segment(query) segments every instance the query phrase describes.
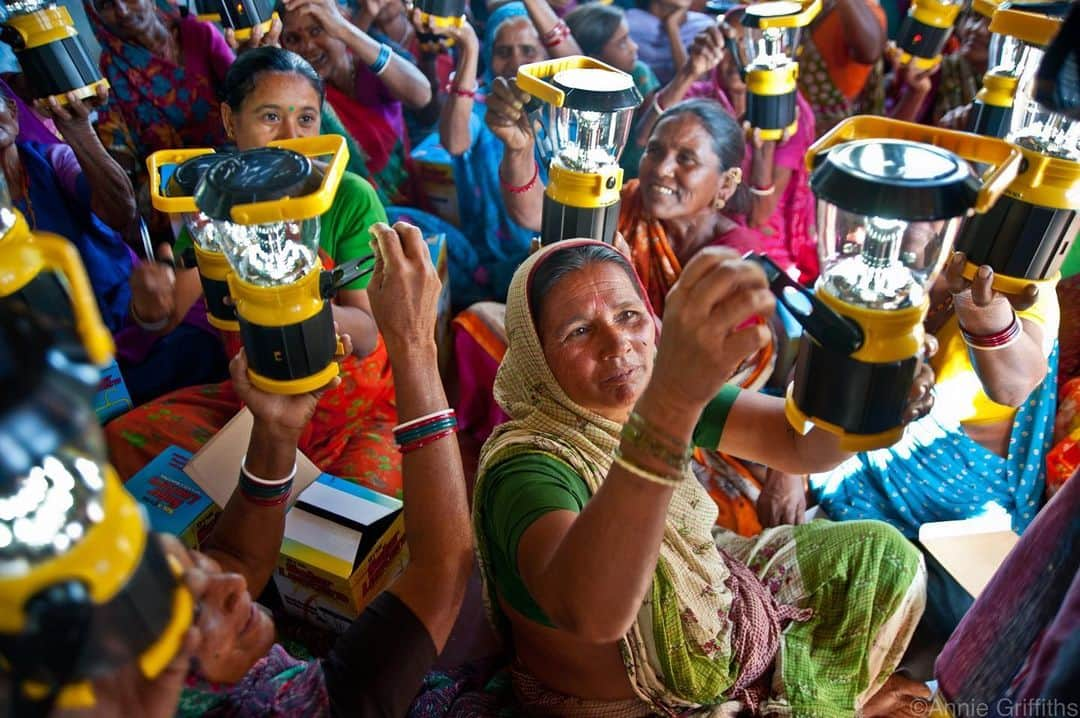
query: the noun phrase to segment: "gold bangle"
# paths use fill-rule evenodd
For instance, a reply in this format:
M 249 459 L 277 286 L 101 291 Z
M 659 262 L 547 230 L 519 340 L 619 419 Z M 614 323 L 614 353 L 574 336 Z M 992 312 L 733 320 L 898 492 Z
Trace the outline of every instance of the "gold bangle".
M 621 434 L 623 439 L 629 444 L 655 457 L 677 472 L 682 473 L 689 465 L 693 452 L 692 448 L 665 434 L 639 414 L 632 412 L 622 430 Z
M 677 488 L 683 480 L 685 475 L 681 475 L 677 478 L 662 475 L 648 470 L 625 458 L 617 449 L 614 458 L 614 463 L 627 472 L 631 474 L 655 484 L 670 488 Z

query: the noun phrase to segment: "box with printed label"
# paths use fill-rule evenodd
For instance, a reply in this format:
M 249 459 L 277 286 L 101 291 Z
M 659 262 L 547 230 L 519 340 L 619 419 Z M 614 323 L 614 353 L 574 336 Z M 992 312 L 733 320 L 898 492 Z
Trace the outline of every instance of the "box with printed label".
M 460 226 L 458 198 L 458 189 L 455 181 L 452 158 L 446 149 L 439 144 L 438 133 L 433 133 L 414 148 L 411 155 L 419 176 L 420 189 L 434 213 L 456 226 Z
M 193 454 L 176 446 L 170 446 L 125 483 L 125 487 L 146 509 L 152 530 L 175 535 L 188 547 L 197 548 L 206 538 L 212 528 L 219 511 L 214 502 L 183 470 Z
M 274 579 L 287 611 L 317 626 L 343 633 L 370 601 L 401 573 L 407 563 L 402 502 L 343 479 L 322 474 L 300 496 L 286 517 L 285 533 Z
M 110 364 L 102 369 L 98 388 L 93 398 L 93 409 L 101 425 L 133 408 L 133 402 L 117 363 L 114 359 Z

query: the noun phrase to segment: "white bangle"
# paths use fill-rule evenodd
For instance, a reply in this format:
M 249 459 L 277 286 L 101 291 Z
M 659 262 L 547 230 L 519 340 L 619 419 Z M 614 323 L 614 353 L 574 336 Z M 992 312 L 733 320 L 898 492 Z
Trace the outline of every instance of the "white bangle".
M 246 466 L 247 455 L 245 454 L 242 460 L 241 467 L 241 471 L 245 477 L 255 483 L 270 486 L 278 486 L 293 481 L 298 473 L 298 465 L 295 459 L 291 472 L 284 478 L 277 480 L 269 480 L 256 476 L 249 471 Z
M 139 327 L 148 332 L 157 332 L 165 328 L 169 323 L 170 317 L 166 316 L 161 319 L 152 322 L 148 322 L 140 318 L 136 312 L 133 300 L 129 305 L 129 313 L 132 319 Z
M 768 197 L 773 195 L 776 190 L 776 185 L 774 183 L 766 188 L 757 188 L 749 184 L 746 185 L 750 193 L 755 196 L 762 197 Z

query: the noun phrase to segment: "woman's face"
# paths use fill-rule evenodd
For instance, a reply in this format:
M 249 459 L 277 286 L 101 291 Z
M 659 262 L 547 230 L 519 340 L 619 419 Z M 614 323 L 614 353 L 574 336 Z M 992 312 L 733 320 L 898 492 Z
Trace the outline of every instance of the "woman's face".
M 222 117 L 226 131 L 240 150 L 265 147 L 270 141 L 314 136 L 320 133 L 321 115 L 319 96 L 309 80 L 298 73 L 267 72 L 258 76 L 254 87 L 238 109 L 222 103 Z
M 153 0 L 94 0 L 94 6 L 102 20 L 111 31 L 122 40 L 138 43 L 145 38 L 151 27 L 158 22 L 156 6 Z
M 614 421 L 624 422 L 646 386 L 652 371 L 655 340 L 655 325 L 633 283 L 623 268 L 611 262 L 592 263 L 568 274 L 554 284 L 536 319 L 542 348 L 549 367 L 565 393 L 577 404 Z
M 494 76 L 509 79 L 516 77 L 519 66 L 545 59 L 546 53 L 540 42 L 539 37 L 531 21 L 526 16 L 504 21 L 497 31 L 492 51 L 491 69 Z
M 605 44 L 602 50 L 602 60 L 624 72 L 631 73 L 638 58 L 638 46 L 630 36 L 627 23 L 625 19 L 619 24 L 614 34 Z
M 327 33 L 320 22 L 308 14 L 297 12 L 285 13 L 281 38 L 282 47 L 300 55 L 310 63 L 324 81 L 336 72 L 348 66 L 348 52 L 345 43 Z
M 713 141 L 707 130 L 695 116 L 686 113 L 661 120 L 654 128 L 639 164 L 639 177 L 642 200 L 647 213 L 657 219 L 685 219 L 706 211 L 712 211 L 717 199 L 727 200 L 738 186 L 731 174 L 724 171 L 713 148 Z
M 234 683 L 240 680 L 258 660 L 267 654 L 275 641 L 275 627 L 269 611 L 253 601 L 242 575 L 224 572 L 216 561 L 198 552 L 189 550 L 172 537 L 161 537 L 167 553 L 177 559 L 187 573 L 186 582 L 198 607 L 196 623 L 201 632 L 201 643 L 196 653 L 199 674 L 208 680 L 221 683 Z

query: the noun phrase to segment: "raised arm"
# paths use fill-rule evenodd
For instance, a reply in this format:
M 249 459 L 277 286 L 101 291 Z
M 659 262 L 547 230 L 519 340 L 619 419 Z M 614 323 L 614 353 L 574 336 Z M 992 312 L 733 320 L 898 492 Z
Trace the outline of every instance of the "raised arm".
M 109 154 L 102 144 L 89 119 L 93 106 L 101 106 L 108 100 L 108 88 L 99 87 L 97 97 L 90 103 L 83 102 L 73 93 L 68 93 L 66 105 L 62 105 L 53 98 L 35 101 L 35 107 L 40 113 L 52 118 L 65 141 L 73 151 L 90 190 L 90 208 L 104 223 L 127 238 L 137 220 L 137 211 L 135 195 L 131 182 L 124 170 Z
M 478 77 L 479 41 L 473 27 L 467 21 L 461 28 L 445 31 L 447 35 L 453 37 L 459 50 L 457 65 L 439 119 L 439 137 L 441 143 L 452 156 L 460 156 L 470 149 L 472 142 L 470 123 L 475 101 L 475 93 L 478 88 Z M 418 16 L 418 11 L 414 11 L 414 18 Z
M 440 653 L 445 645 L 458 614 L 472 568 L 472 536 L 464 474 L 456 437 L 448 436 L 403 454 L 402 472 L 407 541 L 410 557 L 405 573 L 389 588 L 423 623 Z M 373 229 L 379 258 L 369 289 L 372 305 L 386 343 L 394 376 L 399 420 L 405 422 L 448 409 L 448 403 L 439 374 L 435 341 L 436 314 L 441 284 L 431 260 L 429 250 L 417 227 L 398 222 L 393 229 L 381 223 Z
M 505 148 L 499 168 L 500 185 L 504 204 L 511 219 L 523 227 L 536 231 L 541 229 L 544 186 L 539 180 L 537 160 L 535 154 L 535 139 L 525 107 L 532 97 L 518 89 L 515 84 L 503 78 L 495 78 L 488 100 L 485 121 L 493 134 L 503 142 Z
M 840 18 L 844 36 L 850 57 L 859 63 L 869 65 L 878 61 L 884 51 L 886 40 L 885 28 L 877 13 L 870 7 L 866 0 L 836 0 L 833 12 L 837 12 Z
M 238 486 L 229 500 L 201 551 L 216 560 L 224 571 L 242 575 L 252 596 L 257 598 L 273 574 L 283 537 L 288 497 L 295 472 L 298 441 L 313 414 L 321 394 L 341 381 L 337 378 L 318 391 L 300 395 L 270 394 L 256 389 L 248 380 L 246 356 L 242 350 L 230 363 L 230 374 L 236 392 L 253 414 L 254 421 Z M 345 357 L 351 350 L 351 341 L 347 335 L 342 335 Z
M 371 67 L 379 60 L 383 46 L 343 16 L 335 0 L 285 0 L 285 10 L 290 13 L 295 12 L 312 15 L 322 26 L 324 31 L 343 41 L 359 62 Z M 378 78 L 393 96 L 412 109 L 421 109 L 431 101 L 432 93 L 427 79 L 414 64 L 392 52 Z
M 622 637 L 633 623 L 652 580 L 673 489 L 679 480 L 694 481 L 688 469 L 678 472 L 663 456 L 625 434 L 619 449 L 626 463 L 617 462 L 580 514 L 558 510 L 544 515 L 523 532 L 518 549 L 518 568 L 528 591 L 555 625 L 589 642 L 608 643 Z M 709 248 L 694 256 L 667 297 L 663 333 L 652 377 L 634 409 L 651 435 L 678 451 L 687 447 L 702 409 L 744 358 L 758 350 L 767 340 L 766 330 L 758 326 L 737 329 L 749 316 L 771 312 L 773 301 L 761 272 L 724 248 Z M 641 477 L 642 473 L 653 475 L 653 481 Z
M 1030 284 L 1023 295 L 1012 300 L 992 289 L 993 271 L 989 266 L 980 267 L 973 282 L 964 279 L 961 273 L 967 258 L 958 251 L 950 259 L 945 272 L 945 280 L 953 297 L 954 307 L 960 326 L 968 335 L 968 354 L 985 392 L 992 401 L 1012 407 L 1020 406 L 1045 377 L 1048 370 L 1049 343 L 1046 331 L 1056 331 L 1057 317 L 1056 295 L 1048 288 L 1049 296 L 1039 298 L 1036 286 Z M 1032 306 L 1037 301 L 1052 308 L 1054 329 L 1049 329 L 1030 319 L 1017 316 L 1015 308 L 1024 309 Z M 1016 322 L 1019 333 L 1011 343 L 997 348 L 983 348 L 993 345 L 985 340 L 989 337 L 1004 338 Z
M 583 54 L 582 50 L 562 19 L 555 12 L 547 0 L 523 0 L 528 13 L 545 47 L 551 57 L 556 58 Z

